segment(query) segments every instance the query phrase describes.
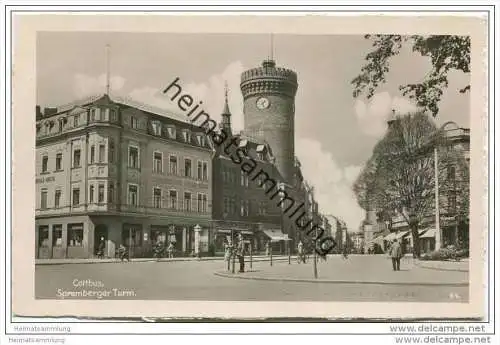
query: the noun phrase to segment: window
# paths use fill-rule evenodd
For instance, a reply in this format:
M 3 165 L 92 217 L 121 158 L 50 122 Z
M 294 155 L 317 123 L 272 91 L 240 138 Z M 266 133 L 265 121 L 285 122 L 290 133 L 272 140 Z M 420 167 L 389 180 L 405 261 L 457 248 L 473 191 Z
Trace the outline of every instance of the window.
M 41 209 L 47 209 L 47 193 L 48 193 L 46 189 L 43 189 L 41 192 Z
M 207 195 L 203 194 L 202 197 L 202 212 L 206 213 L 207 211 L 207 205 L 208 201 L 207 199 Z
M 96 120 L 96 109 L 91 109 L 90 114 L 90 119 L 92 122 Z
M 205 145 L 205 137 L 202 135 L 198 135 L 196 136 L 197 138 L 198 145 L 204 147 Z
M 78 206 L 80 203 L 80 189 L 77 187 L 73 189 L 72 194 L 72 205 L 74 206 Z
M 105 146 L 104 144 L 100 144 L 99 147 L 99 162 L 101 163 L 105 162 Z
M 39 226 L 38 241 L 39 248 L 40 247 L 49 247 L 49 227 L 47 226 Z
M 83 232 L 83 225 L 84 224 L 81 223 L 77 224 L 68 224 L 68 228 L 67 245 L 69 247 L 78 247 L 82 246 Z
M 109 156 L 108 158 L 110 163 L 112 163 L 114 162 L 114 158 L 115 150 L 114 143 L 111 139 L 109 142 L 109 150 L 108 154 Z
M 203 162 L 203 177 L 202 179 L 206 181 L 208 180 L 208 164 L 207 162 Z
M 185 211 L 191 212 L 190 211 L 192 210 L 191 197 L 191 193 L 187 192 L 185 192 L 184 195 L 184 205 Z
M 186 130 L 182 132 L 184 141 L 187 143 L 191 143 L 191 133 L 188 131 Z
M 241 200 L 240 205 L 240 216 L 248 216 L 249 214 L 249 201 L 247 200 Z
M 197 166 L 197 178 L 200 180 L 202 180 L 203 177 L 202 172 L 202 162 L 198 161 Z
M 81 153 L 80 149 L 75 149 L 73 155 L 73 167 L 75 168 L 79 168 L 81 164 Z
M 187 177 L 191 177 L 192 175 L 192 165 L 191 160 L 186 158 L 185 160 L 184 158 L 184 176 Z
M 162 153 L 158 152 L 154 152 L 154 153 L 153 172 L 158 173 L 162 173 Z
M 137 119 L 133 116 L 131 116 L 131 126 L 133 129 L 137 129 L 138 127 L 138 123 Z
M 60 207 L 61 195 L 61 190 L 56 190 L 55 193 L 55 199 L 54 197 L 55 202 L 54 204 L 55 208 L 59 208 Z
M 173 190 L 169 192 L 170 206 L 171 209 L 177 209 L 177 192 Z
M 457 203 L 457 199 L 455 194 L 452 194 L 448 196 L 448 205 L 449 211 L 450 213 L 454 213 L 456 211 Z
M 177 157 L 175 156 L 170 156 L 170 173 L 174 175 L 177 175 Z
M 197 210 L 198 212 L 202 212 L 202 194 L 198 194 L 197 205 Z
M 78 127 L 79 125 L 79 115 L 75 115 L 77 116 L 74 116 L 73 121 L 73 125 L 74 127 Z
M 42 159 L 42 173 L 44 173 L 48 171 L 48 156 L 43 156 Z
M 94 203 L 94 185 L 90 185 L 89 190 L 89 203 Z
M 117 119 L 117 111 L 114 109 L 110 109 L 109 111 L 110 117 L 110 121 L 115 122 Z
M 134 168 L 138 168 L 139 166 L 139 152 L 137 147 L 133 146 L 129 146 L 129 167 Z
M 243 171 L 241 171 L 240 173 L 241 179 L 240 177 L 241 182 L 241 186 L 244 186 L 248 187 L 249 183 L 249 178 L 247 174 Z
M 90 149 L 90 164 L 94 164 L 95 160 L 95 147 L 93 144 Z
M 454 166 L 449 166 L 447 170 L 448 179 L 451 180 L 455 180 L 456 176 L 456 170 Z
M 157 120 L 152 120 L 154 121 L 151 121 L 152 134 L 156 136 L 161 136 L 162 130 L 162 124 L 161 122 Z
M 56 171 L 58 171 L 62 170 L 62 153 L 57 153 L 56 156 Z
M 267 206 L 265 201 L 261 201 L 259 204 L 259 215 L 266 215 L 267 211 Z
M 236 214 L 236 198 L 232 197 L 231 199 L 230 197 L 230 213 L 232 214 Z
M 161 208 L 161 189 L 159 188 L 154 188 L 153 191 L 153 207 L 156 208 Z
M 260 153 L 257 153 L 257 159 L 262 161 L 264 160 L 264 156 L 262 152 L 258 152 Z
M 109 183 L 108 188 L 108 203 L 113 203 L 114 197 L 114 185 L 113 183 Z
M 104 194 L 105 196 L 104 188 L 104 184 L 99 184 L 98 189 L 98 203 L 104 203 Z
M 62 225 L 53 225 L 52 229 L 53 233 L 53 246 L 58 247 L 62 246 Z
M 137 185 L 133 185 L 129 184 L 128 189 L 128 204 L 132 206 L 137 206 L 138 204 L 138 189 Z
M 176 139 L 176 128 L 173 126 L 169 126 L 168 129 L 168 135 L 170 139 Z

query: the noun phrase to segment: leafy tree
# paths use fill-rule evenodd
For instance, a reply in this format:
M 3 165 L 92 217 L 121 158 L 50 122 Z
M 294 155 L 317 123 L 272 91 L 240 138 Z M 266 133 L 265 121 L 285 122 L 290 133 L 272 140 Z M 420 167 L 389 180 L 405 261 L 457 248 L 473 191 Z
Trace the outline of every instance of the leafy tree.
M 433 121 L 424 112 L 420 112 L 399 117 L 392 122 L 384 138 L 379 141 L 375 147 L 372 156 L 358 177 L 353 186 L 354 192 L 361 207 L 369 207 L 383 214 L 403 217 L 409 226 L 413 239 L 413 255 L 418 258 L 420 254 L 418 231 L 424 220 L 433 214 L 435 202 L 434 195 L 435 180 L 434 161 L 434 147 L 438 144 L 438 177 L 441 188 L 440 203 L 440 209 L 449 209 L 446 196 L 450 193 L 449 185 L 454 181 L 464 181 L 468 181 L 468 167 L 462 151 L 450 145 L 442 131 L 437 129 Z M 468 213 L 468 183 L 460 185 L 460 204 L 453 205 L 463 213 Z M 450 167 L 455 167 L 455 176 L 450 180 Z M 457 183 L 453 182 L 455 188 L 454 192 L 459 191 Z
M 431 59 L 432 67 L 428 74 L 424 76 L 422 82 L 399 86 L 399 88 L 403 95 L 415 101 L 418 107 L 431 112 L 434 117 L 438 114 L 439 109 L 438 104 L 445 88 L 448 87 L 448 73 L 452 70 L 457 70 L 466 73 L 470 73 L 470 36 L 439 35 L 425 36 L 414 35 L 410 36 L 392 35 L 365 35 L 365 38 L 373 40 L 373 50 L 365 56 L 366 63 L 361 69 L 361 73 L 351 81 L 354 86 L 353 94 L 355 98 L 365 92 L 368 99 L 372 97 L 378 87 L 386 82 L 386 75 L 389 71 L 390 58 L 399 54 L 404 44 L 410 44 L 413 51 Z M 459 92 L 464 93 L 470 90 L 470 85 L 464 85 Z

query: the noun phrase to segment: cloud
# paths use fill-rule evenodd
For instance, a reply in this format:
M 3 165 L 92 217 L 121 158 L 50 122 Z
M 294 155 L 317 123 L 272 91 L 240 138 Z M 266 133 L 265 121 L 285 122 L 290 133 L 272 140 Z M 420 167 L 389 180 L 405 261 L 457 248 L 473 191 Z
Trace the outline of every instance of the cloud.
M 403 114 L 416 111 L 417 107 L 411 102 L 408 99 L 396 96 L 392 98 L 388 92 L 382 92 L 374 95 L 368 104 L 360 99 L 356 100 L 354 108 L 360 129 L 367 135 L 375 137 L 381 137 L 386 130 L 387 126 L 387 121 L 392 112 L 393 108 L 398 114 Z
M 313 186 L 315 191 L 315 197 L 318 202 L 320 210 L 323 214 L 330 214 L 338 217 L 344 220 L 347 224 L 349 230 L 357 230 L 360 223 L 364 216 L 364 212 L 358 205 L 351 187 L 353 182 L 361 170 L 361 166 L 356 166 L 340 167 L 331 154 L 323 149 L 318 141 L 313 139 L 304 138 L 298 139 L 296 147 L 297 155 L 301 161 L 303 173 L 306 180 Z
M 204 103 L 199 107 L 209 114 L 211 119 L 219 123 L 221 120 L 221 114 L 224 105 L 225 85 L 226 81 L 228 85 L 228 101 L 232 117 L 233 130 L 238 131 L 243 129 L 243 100 L 239 86 L 240 82 L 240 75 L 245 69 L 240 61 L 230 63 L 221 73 L 214 74 L 205 81 L 186 82 L 180 81 L 178 82 L 183 89 L 183 93 L 191 95 L 195 101 L 193 104 L 197 104 L 201 101 Z M 127 96 L 133 100 L 142 103 L 166 110 L 184 116 L 184 112 L 178 108 L 177 103 L 171 101 L 162 91 L 167 86 L 163 84 L 160 88 L 148 86 L 132 90 Z
M 74 90 L 74 94 L 77 99 L 84 98 L 91 95 L 102 94 L 106 92 L 106 74 L 102 74 L 99 76 L 90 76 L 82 74 L 76 74 L 74 77 L 74 85 L 73 83 Z M 123 87 L 125 83 L 125 79 L 123 77 L 114 75 L 110 77 L 110 87 L 112 91 L 120 91 Z

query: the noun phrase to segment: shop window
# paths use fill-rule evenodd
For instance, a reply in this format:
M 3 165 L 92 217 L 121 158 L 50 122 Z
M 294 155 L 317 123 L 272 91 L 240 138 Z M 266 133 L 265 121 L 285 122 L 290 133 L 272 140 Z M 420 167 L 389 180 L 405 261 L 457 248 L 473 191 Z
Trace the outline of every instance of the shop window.
M 48 170 L 48 156 L 44 155 L 42 158 L 42 173 L 46 173 Z
M 61 171 L 62 169 L 62 153 L 57 153 L 56 156 L 56 171 Z
M 122 231 L 122 241 L 126 246 L 130 248 L 130 247 L 141 246 L 142 244 L 142 230 L 140 225 L 124 225 L 124 227 Z
M 44 188 L 41 192 L 41 209 L 47 209 L 47 197 L 48 191 L 45 189 Z
M 77 224 L 68 224 L 67 246 L 72 247 L 80 247 L 84 244 L 82 244 L 83 240 L 83 225 L 84 224 L 81 223 Z
M 58 247 L 62 246 L 62 225 L 53 225 L 52 235 L 53 245 L 54 247 Z
M 38 246 L 41 247 L 49 247 L 50 242 L 49 241 L 49 226 L 39 226 L 38 241 Z

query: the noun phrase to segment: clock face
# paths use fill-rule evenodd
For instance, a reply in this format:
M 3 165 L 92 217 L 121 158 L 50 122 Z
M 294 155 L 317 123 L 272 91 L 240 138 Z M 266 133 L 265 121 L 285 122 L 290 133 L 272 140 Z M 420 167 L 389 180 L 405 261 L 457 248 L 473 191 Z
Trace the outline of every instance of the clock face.
M 265 109 L 269 107 L 270 103 L 268 99 L 264 97 L 260 97 L 262 98 L 257 99 L 257 103 L 256 103 L 258 108 L 261 109 Z

